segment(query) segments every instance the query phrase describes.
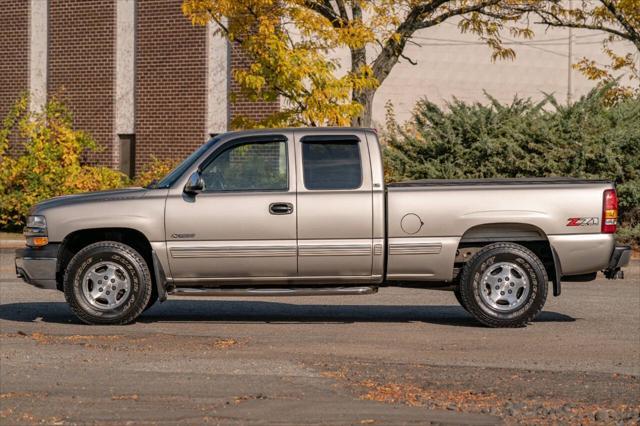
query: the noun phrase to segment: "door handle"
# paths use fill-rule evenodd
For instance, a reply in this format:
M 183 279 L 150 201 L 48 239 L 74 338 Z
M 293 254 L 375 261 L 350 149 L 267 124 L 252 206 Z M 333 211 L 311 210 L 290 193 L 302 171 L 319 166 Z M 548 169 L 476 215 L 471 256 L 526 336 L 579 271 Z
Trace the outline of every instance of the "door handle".
M 279 203 L 274 203 L 270 204 L 269 208 L 269 212 L 274 215 L 281 215 L 292 214 L 294 210 L 293 205 L 290 203 L 277 202 Z

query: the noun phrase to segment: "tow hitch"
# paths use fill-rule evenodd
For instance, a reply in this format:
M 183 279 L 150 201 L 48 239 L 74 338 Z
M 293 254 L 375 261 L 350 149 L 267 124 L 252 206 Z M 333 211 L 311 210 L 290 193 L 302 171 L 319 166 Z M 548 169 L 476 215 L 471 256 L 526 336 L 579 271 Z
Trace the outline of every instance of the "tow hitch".
M 617 269 L 608 269 L 604 271 L 604 274 L 606 278 L 615 280 L 618 279 L 624 279 L 624 272 L 619 268 L 615 268 Z

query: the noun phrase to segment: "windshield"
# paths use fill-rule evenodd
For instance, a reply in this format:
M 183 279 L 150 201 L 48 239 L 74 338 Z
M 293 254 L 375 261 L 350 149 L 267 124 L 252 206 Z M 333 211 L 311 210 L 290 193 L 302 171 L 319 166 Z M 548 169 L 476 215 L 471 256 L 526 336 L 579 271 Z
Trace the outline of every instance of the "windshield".
M 220 139 L 214 138 L 202 145 L 175 168 L 159 181 L 151 183 L 147 188 L 150 189 L 162 189 L 171 187 L 175 182 L 178 179 L 185 173 L 185 171 L 192 167 L 195 162 L 213 145 Z

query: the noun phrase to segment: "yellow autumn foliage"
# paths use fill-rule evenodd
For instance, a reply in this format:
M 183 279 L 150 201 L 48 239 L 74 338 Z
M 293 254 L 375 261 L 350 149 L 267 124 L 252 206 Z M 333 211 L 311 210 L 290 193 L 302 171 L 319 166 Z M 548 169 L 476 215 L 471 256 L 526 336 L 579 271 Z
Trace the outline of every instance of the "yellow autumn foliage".
M 279 111 L 260 121 L 253 121 L 245 117 L 236 117 L 231 124 L 235 128 L 289 125 L 349 125 L 372 126 L 372 106 L 375 93 L 399 61 L 419 65 L 404 52 L 413 40 L 416 32 L 444 24 L 457 26 L 460 32 L 473 35 L 489 47 L 492 60 L 513 60 L 517 55 L 512 45 L 518 42 L 508 37 L 524 40 L 533 38 L 533 23 L 541 19 L 549 26 L 582 28 L 602 32 L 608 36 L 602 47 L 611 63 L 602 67 L 587 58 L 574 65 L 589 78 L 599 79 L 626 72 L 632 83 L 637 83 L 637 65 L 633 55 L 614 51 L 610 48 L 613 41 L 628 40 L 640 50 L 640 0 L 577 0 L 572 3 L 558 0 L 398 0 L 183 0 L 182 12 L 195 25 L 213 24 L 219 35 L 240 46 L 248 55 L 252 63 L 246 69 L 234 70 L 233 76 L 249 99 L 271 101 L 282 99 L 285 103 Z M 336 59 L 336 52 L 348 50 L 350 58 L 342 63 Z
M 144 169 L 137 175 L 132 183 L 136 186 L 146 187 L 155 181 L 158 181 L 165 176 L 178 165 L 179 161 L 174 159 L 160 159 L 156 157 L 152 157 L 151 162 L 143 168 Z
M 74 129 L 71 115 L 61 102 L 51 97 L 40 112 L 28 112 L 28 98 L 25 94 L 14 105 L 3 121 L 0 133 L 0 229 L 11 230 L 19 230 L 23 225 L 30 208 L 38 202 L 55 196 L 121 187 L 128 183 L 128 178 L 123 174 L 108 168 L 88 165 L 83 159 L 87 152 L 98 150 L 96 143 L 87 133 Z M 10 140 L 17 141 L 23 147 L 10 147 Z M 14 150 L 18 155 L 10 155 L 10 148 L 22 148 Z

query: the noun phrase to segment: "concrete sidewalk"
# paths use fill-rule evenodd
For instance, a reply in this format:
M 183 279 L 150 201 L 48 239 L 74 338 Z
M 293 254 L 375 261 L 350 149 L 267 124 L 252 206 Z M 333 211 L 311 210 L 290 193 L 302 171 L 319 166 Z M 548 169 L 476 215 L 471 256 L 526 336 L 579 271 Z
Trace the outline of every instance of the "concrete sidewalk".
M 12 249 L 21 248 L 25 246 L 25 239 L 23 235 L 19 233 L 14 233 L 0 232 L 0 249 Z

